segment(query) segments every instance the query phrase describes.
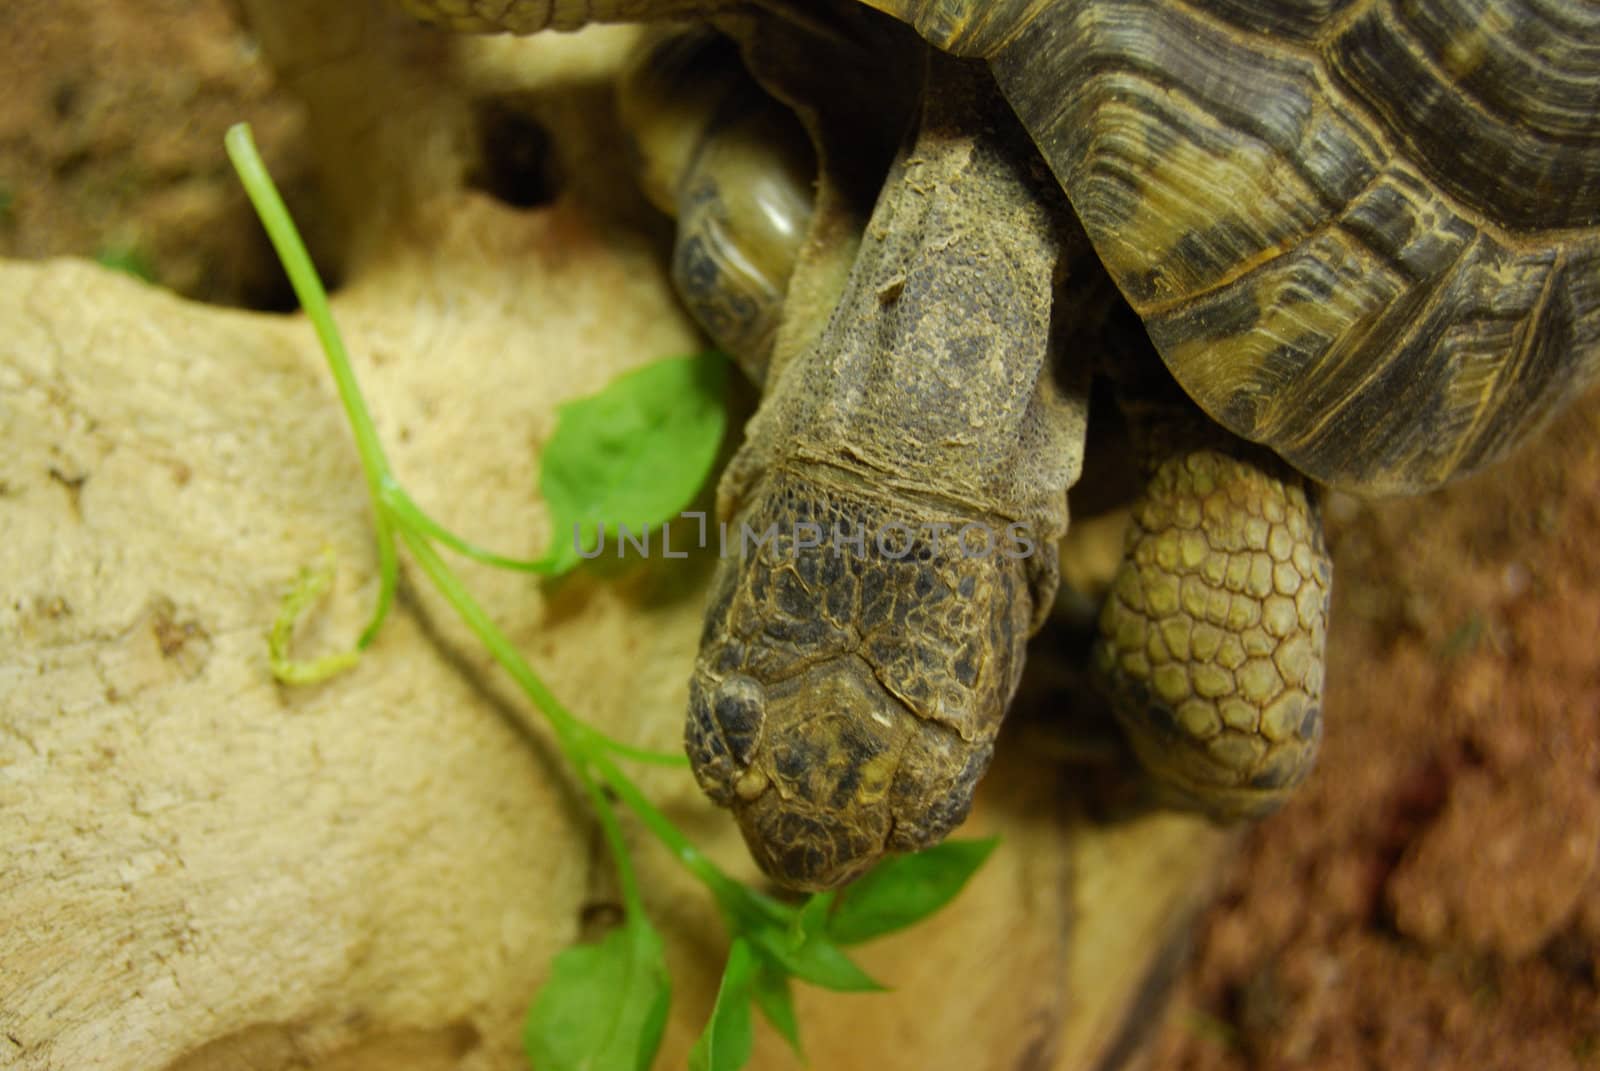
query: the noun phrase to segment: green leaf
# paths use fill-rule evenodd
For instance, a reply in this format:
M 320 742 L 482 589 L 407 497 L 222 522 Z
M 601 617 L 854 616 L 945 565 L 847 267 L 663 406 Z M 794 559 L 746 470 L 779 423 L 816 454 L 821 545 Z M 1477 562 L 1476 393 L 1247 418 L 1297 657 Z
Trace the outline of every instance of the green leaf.
M 827 931 L 832 939 L 844 945 L 862 942 L 911 925 L 949 903 L 997 846 L 997 837 L 980 840 L 951 840 L 919 853 L 895 857 L 882 863 L 845 890 L 828 922 Z
M 819 932 L 793 932 L 790 928 L 764 925 L 743 933 L 757 948 L 789 974 L 814 985 L 838 991 L 880 991 L 885 988 L 869 976 L 843 952 L 829 935 Z
M 714 1008 L 705 1029 L 690 1054 L 689 1071 L 738 1071 L 749 1060 L 753 1046 L 753 1026 L 751 1008 L 752 986 L 758 963 L 747 942 L 737 937 L 732 943 Z
M 802 941 L 812 935 L 828 935 L 827 925 L 834 904 L 838 895 L 837 890 L 829 890 L 824 892 L 813 894 L 803 903 L 795 914 L 791 926 L 791 938 L 796 941 Z
M 626 923 L 610 932 L 599 944 L 574 946 L 555 956 L 550 976 L 530 1007 L 524 1030 L 524 1049 L 531 1066 L 539 1071 L 647 1071 L 654 1059 L 666 1021 L 670 998 L 670 984 L 659 934 L 642 917 L 631 913 Z
M 542 456 L 540 484 L 551 518 L 552 544 L 541 564 L 554 574 L 566 573 L 580 561 L 579 548 L 591 552 L 603 535 L 614 541 L 622 524 L 635 534 L 673 518 L 692 500 L 714 463 L 727 421 L 724 399 L 728 360 L 716 352 L 655 362 L 618 378 L 600 393 L 558 406 L 556 428 Z
M 759 953 L 787 973 L 818 986 L 841 991 L 876 991 L 884 988 L 864 972 L 839 949 L 830 935 L 818 922 L 817 901 L 825 908 L 827 894 L 813 898 L 801 909 L 797 910 L 740 885 L 733 884 L 718 890 L 718 899 L 724 911 L 731 932 L 748 940 Z
M 768 1022 L 786 1039 L 797 1056 L 804 1060 L 797 1019 L 788 975 L 773 964 L 763 961 L 758 966 L 753 982 L 753 996 Z
M 786 927 L 794 924 L 796 912 L 794 908 L 768 895 L 742 884 L 731 881 L 713 890 L 733 932 L 753 931 L 769 925 Z

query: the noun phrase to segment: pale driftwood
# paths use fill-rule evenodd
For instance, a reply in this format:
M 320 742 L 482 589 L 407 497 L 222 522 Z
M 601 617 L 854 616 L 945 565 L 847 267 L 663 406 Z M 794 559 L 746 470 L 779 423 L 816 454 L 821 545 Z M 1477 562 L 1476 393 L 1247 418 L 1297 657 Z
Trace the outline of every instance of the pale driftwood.
M 0 830 L 0 1064 L 42 1069 L 518 1068 L 521 1013 L 557 953 L 612 896 L 610 873 L 590 820 L 535 723 L 433 597 L 414 591 L 355 671 L 318 687 L 286 689 L 271 682 L 263 636 L 285 585 L 328 546 L 338 555 L 340 583 L 301 637 L 312 652 L 346 643 L 358 630 L 375 585 L 365 492 L 331 387 L 304 321 L 203 308 L 79 262 L 0 266 Z M 695 345 L 652 249 L 575 194 L 539 211 L 515 211 L 457 188 L 460 169 L 445 161 L 418 168 L 430 180 L 373 194 L 374 214 L 350 221 L 365 250 L 335 305 L 396 468 L 422 504 L 469 537 L 515 554 L 534 555 L 550 535 L 532 487 L 556 402 L 597 389 L 622 370 Z M 1167 817 L 1101 831 L 1075 817 L 1048 764 L 1011 752 L 981 792 L 970 831 L 1001 831 L 1006 843 L 961 899 L 929 924 L 862 949 L 862 962 L 897 991 L 875 996 L 799 993 L 812 1067 L 1090 1067 L 1113 1041 L 1140 978 L 1202 895 L 1222 840 L 1189 821 Z M 460 571 L 561 697 L 592 723 L 644 747 L 677 747 L 699 623 L 700 588 L 664 568 L 610 582 L 582 576 L 557 588 L 465 565 Z M 680 1067 L 712 1000 L 724 940 L 706 896 L 630 824 L 650 902 L 678 981 L 661 1067 Z M 519 44 L 466 46 L 460 95 L 553 71 L 605 71 L 619 38 Z M 735 830 L 678 771 L 641 771 L 644 788 L 736 874 L 754 875 Z M 752 1067 L 799 1066 L 763 1026 Z M 447 128 L 414 128 L 448 147 L 466 119 L 459 101 L 437 108 Z M 344 40 L 404 42 L 411 29 L 385 21 L 385 34 Z M 352 88 L 339 107 L 382 109 Z

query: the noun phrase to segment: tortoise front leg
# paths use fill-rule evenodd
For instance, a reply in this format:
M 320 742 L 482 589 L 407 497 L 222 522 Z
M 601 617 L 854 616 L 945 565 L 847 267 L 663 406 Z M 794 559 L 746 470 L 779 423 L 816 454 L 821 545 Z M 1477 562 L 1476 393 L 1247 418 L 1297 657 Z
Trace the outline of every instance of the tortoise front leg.
M 1103 609 L 1094 662 L 1134 750 L 1166 799 L 1220 818 L 1256 816 L 1275 810 L 1311 770 L 1320 737 L 1324 647 L 1331 572 L 1319 517 L 1302 478 L 1268 453 L 1216 431 L 1167 435 L 1148 452 L 1149 478 L 1133 511 L 1124 559 Z M 1196 421 L 1159 418 L 1152 426 L 1193 430 Z

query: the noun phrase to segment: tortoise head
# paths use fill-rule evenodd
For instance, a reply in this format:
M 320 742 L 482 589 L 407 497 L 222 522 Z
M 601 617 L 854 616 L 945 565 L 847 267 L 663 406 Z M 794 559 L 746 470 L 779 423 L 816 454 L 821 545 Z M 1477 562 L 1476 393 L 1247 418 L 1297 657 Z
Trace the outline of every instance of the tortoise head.
M 833 481 L 825 471 L 807 477 L 784 471 L 766 480 L 744 512 L 741 533 L 777 534 L 721 562 L 691 687 L 685 744 L 698 780 L 711 799 L 732 808 L 758 865 L 778 882 L 799 889 L 825 889 L 848 882 L 888 852 L 915 850 L 937 842 L 966 817 L 976 783 L 990 761 L 996 731 L 1019 678 L 1036 595 L 1021 541 L 979 555 L 976 537 L 962 544 L 959 525 L 895 516 L 889 506 Z M 1054 565 L 1053 549 L 1039 557 Z
M 975 783 L 990 762 L 992 739 L 966 741 L 947 727 L 920 717 L 883 688 L 866 661 L 852 653 L 823 662 L 769 688 L 741 673 L 716 681 L 698 672 L 692 685 L 688 736 L 698 779 L 712 797 L 731 806 L 754 858 L 766 873 L 788 887 L 811 890 L 833 888 L 854 878 L 891 850 L 921 848 L 943 837 L 967 815 Z

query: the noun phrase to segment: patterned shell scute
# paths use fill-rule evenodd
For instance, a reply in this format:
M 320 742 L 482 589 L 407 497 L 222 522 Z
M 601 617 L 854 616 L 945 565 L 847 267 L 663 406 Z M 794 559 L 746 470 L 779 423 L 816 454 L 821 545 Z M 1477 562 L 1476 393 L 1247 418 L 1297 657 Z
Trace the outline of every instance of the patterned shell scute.
M 1274 4 L 1232 0 L 1061 0 L 1014 34 L 992 59 L 1001 86 L 1057 173 L 1097 248 L 1180 383 L 1215 418 L 1323 481 L 1371 493 L 1421 491 L 1495 460 L 1600 372 L 1600 6 L 1572 0 L 1431 0 Z
M 1369 494 L 1422 492 L 1498 459 L 1600 375 L 1600 4 L 1592 0 L 865 0 L 948 52 L 988 60 L 1009 102 L 1057 175 L 1103 261 L 1141 317 L 1177 382 L 1215 419 L 1323 482 Z M 444 22 L 526 29 L 604 20 L 711 13 L 741 0 L 402 0 Z M 805 12 L 807 0 L 764 0 L 775 12 Z
M 1017 33 L 1048 13 L 1058 0 L 1004 0 L 994 3 L 971 0 L 864 0 L 867 6 L 880 10 L 912 26 L 923 39 L 935 47 L 960 57 L 989 58 L 1000 52 Z
M 1404 142 L 1404 153 L 1454 198 L 1516 230 L 1594 226 L 1600 218 L 1600 5 L 1542 0 L 1412 0 L 1406 3 L 1372 4 L 1321 47 L 1324 58 L 1340 83 Z
M 1327 24 L 1348 9 L 1357 0 L 1280 0 L 1265 3 L 1260 0 L 1212 0 L 1204 6 L 1220 18 L 1253 33 L 1302 43 L 1313 41 L 1323 33 Z

